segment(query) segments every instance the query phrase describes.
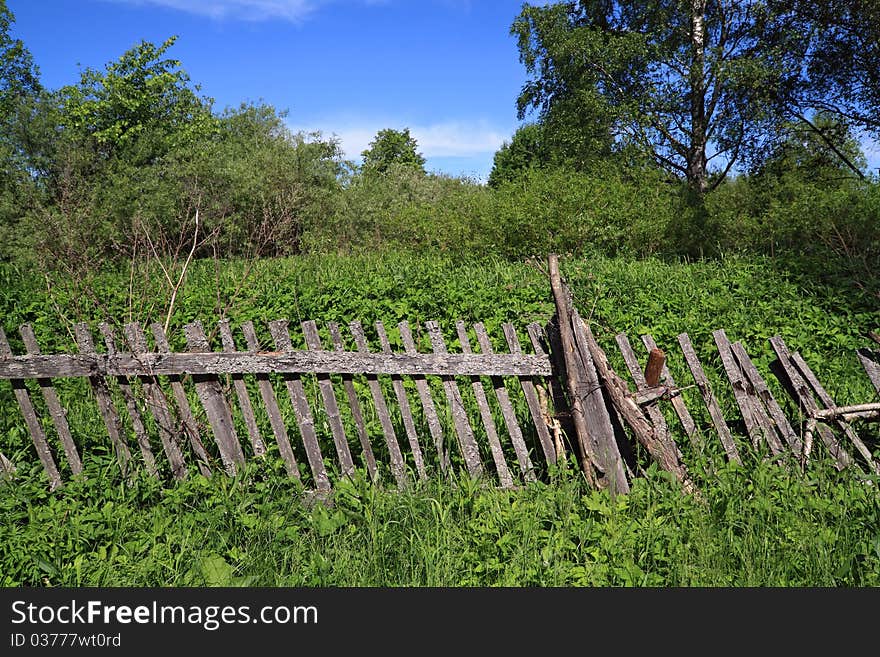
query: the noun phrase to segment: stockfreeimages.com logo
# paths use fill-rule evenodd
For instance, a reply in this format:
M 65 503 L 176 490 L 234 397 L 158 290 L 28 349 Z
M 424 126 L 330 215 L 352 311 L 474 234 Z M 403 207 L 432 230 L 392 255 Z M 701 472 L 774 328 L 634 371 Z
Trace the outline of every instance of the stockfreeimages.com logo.
M 91 600 L 81 603 L 74 599 L 68 603 L 57 605 L 39 605 L 22 601 L 14 601 L 11 606 L 12 612 L 12 624 L 49 625 L 70 625 L 111 624 L 198 625 L 209 631 L 218 630 L 222 625 L 243 624 L 318 624 L 318 609 L 314 606 L 265 606 L 253 611 L 250 606 L 214 605 L 161 605 L 155 601 L 148 605 L 110 605 L 98 600 Z

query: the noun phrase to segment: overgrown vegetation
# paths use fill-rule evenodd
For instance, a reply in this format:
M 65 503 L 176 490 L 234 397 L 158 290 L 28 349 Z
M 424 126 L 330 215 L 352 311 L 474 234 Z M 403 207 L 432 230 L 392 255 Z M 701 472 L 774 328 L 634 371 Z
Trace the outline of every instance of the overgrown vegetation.
M 86 69 L 77 85 L 45 90 L 25 44 L 12 37 L 13 16 L 0 0 L 0 320 L 18 354 L 17 326 L 30 321 L 45 353 L 75 350 L 71 329 L 76 321 L 167 323 L 173 347 L 182 348 L 180 325 L 199 319 L 211 330 L 219 319 L 254 322 L 268 345 L 265 320 L 291 319 L 295 347 L 300 320 L 350 322 L 384 322 L 397 349 L 396 322 L 438 320 L 449 337 L 455 320 L 483 321 L 501 349 L 499 324 L 548 320 L 553 311 L 549 288 L 539 266 L 548 252 L 558 252 L 580 310 L 607 346 L 616 332 L 649 333 L 667 350 L 681 331 L 689 332 L 729 419 L 739 415 L 721 380 L 710 331 L 721 328 L 744 345 L 764 373 L 772 357 L 766 339 L 778 333 L 805 358 L 839 404 L 865 402 L 873 394 L 852 353 L 879 329 L 880 181 L 868 171 L 858 138 L 878 132 L 876 2 L 576 2 L 524 8 L 512 25 L 530 78 L 518 101 L 524 124 L 498 152 L 488 183 L 429 172 L 409 130 L 382 129 L 358 163 L 345 160 L 338 143 L 319 134 L 292 134 L 282 110 L 260 102 L 219 110 L 169 54 L 175 41 L 137 44 L 101 70 Z M 352 481 L 337 479 L 333 506 L 307 504 L 273 448 L 236 479 L 202 477 L 194 470 L 183 484 L 119 476 L 86 381 L 57 382 L 86 465 L 86 475 L 49 494 L 9 385 L 0 385 L 0 447 L 20 470 L 0 483 L 0 585 L 782 585 L 875 586 L 880 584 L 880 483 L 854 469 L 839 474 L 820 449 L 805 474 L 748 449 L 744 467 L 725 466 L 707 415 L 697 418 L 707 445 L 700 451 L 675 434 L 703 496 L 687 496 L 650 466 L 627 497 L 616 499 L 586 488 L 573 462 L 518 491 L 501 491 L 455 474 L 451 482 L 438 476 L 399 493 L 366 482 L 363 471 Z M 857 427 L 875 454 L 879 444 L 875 424 Z M 679 359 L 669 362 L 679 383 L 690 379 Z M 332 454 L 330 428 L 318 421 L 319 436 Z M 694 390 L 684 390 L 690 409 L 703 408 Z M 742 425 L 730 422 L 737 440 L 747 446 Z M 369 429 L 381 443 L 378 420 L 370 416 Z

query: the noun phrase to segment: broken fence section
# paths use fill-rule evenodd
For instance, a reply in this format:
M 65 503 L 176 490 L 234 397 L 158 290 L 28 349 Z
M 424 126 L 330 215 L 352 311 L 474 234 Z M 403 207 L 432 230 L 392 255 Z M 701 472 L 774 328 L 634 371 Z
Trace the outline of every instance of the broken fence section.
M 301 324 L 306 349 L 294 349 L 287 320 L 268 323 L 272 347 L 261 346 L 252 321 L 239 327 L 247 350 L 238 350 L 231 325 L 223 320 L 218 327 L 223 351 L 214 351 L 199 321 L 183 327 L 188 351 L 173 352 L 161 324 L 150 325 L 155 347 L 149 349 L 146 334 L 138 322 L 124 325 L 121 339 L 109 324 L 99 325 L 106 349 L 99 353 L 88 325 L 76 325 L 77 354 L 42 355 L 30 325 L 20 329 L 28 354 L 14 357 L 6 336 L 0 329 L 0 378 L 10 380 L 29 433 L 53 489 L 63 483 L 57 460 L 64 457 L 73 476 L 82 472 L 82 461 L 54 383 L 58 378 L 86 378 L 122 471 L 132 469 L 133 451 L 150 474 L 159 477 L 166 470 L 175 479 L 185 479 L 191 462 L 206 476 L 219 469 L 234 476 L 250 457 L 264 457 L 268 442 L 273 440 L 289 476 L 308 479 L 306 486 L 321 492 L 331 489 L 331 472 L 346 477 L 361 463 L 374 481 L 385 467 L 399 488 L 429 475 L 427 456 L 445 474 L 455 459 L 473 476 L 494 476 L 503 488 L 536 479 L 535 448 L 525 441 L 535 435 L 546 463 L 556 462 L 556 453 L 546 422 L 551 415 L 538 392 L 552 374 L 549 358 L 537 340 L 543 333 L 538 325 L 530 327 L 535 353 L 524 353 L 513 325 L 502 326 L 509 353 L 495 353 L 483 323 L 472 327 L 477 349 L 473 349 L 464 322 L 455 325 L 462 353 L 450 353 L 438 323 L 425 323 L 433 353 L 420 353 L 408 323 L 397 325 L 403 352 L 393 352 L 387 331 L 380 321 L 375 325 L 380 351 L 371 351 L 364 329 L 358 321 L 347 326 L 357 351 L 346 351 L 341 329 L 335 322 L 327 326 L 332 348 L 325 345 L 313 320 Z M 54 449 L 26 380 L 36 380 L 62 450 Z M 14 465 L 0 453 L 0 468 L 11 473 Z M 470 384 L 467 404 L 458 383 L 466 380 Z M 294 421 L 285 418 L 281 406 L 292 408 Z M 260 429 L 258 408 L 271 430 Z M 380 426 L 381 440 L 377 442 L 373 418 Z M 390 378 L 392 397 L 381 379 Z M 507 389 L 512 378 L 520 390 Z M 209 430 L 196 420 L 205 416 Z M 318 429 L 319 422 L 329 427 L 329 433 Z M 437 399 L 438 387 L 446 398 Z

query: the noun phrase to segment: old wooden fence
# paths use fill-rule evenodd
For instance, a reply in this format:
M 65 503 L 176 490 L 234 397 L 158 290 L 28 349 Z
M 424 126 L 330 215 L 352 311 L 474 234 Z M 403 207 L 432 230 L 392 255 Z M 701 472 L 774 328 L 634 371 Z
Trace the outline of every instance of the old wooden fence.
M 872 453 L 877 441 L 864 443 L 853 424 L 880 420 L 880 404 L 874 399 L 855 406 L 838 406 L 803 358 L 776 336 L 769 339 L 776 358 L 769 368 L 797 412 L 790 418 L 741 343 L 730 340 L 723 329 L 713 333 L 723 374 L 740 415 L 729 424 L 687 332 L 676 339 L 692 381 L 675 382 L 664 353 L 649 334 L 640 336 L 645 368 L 626 334 L 614 337 L 630 380 L 618 374 L 587 323 L 580 317 L 560 276 L 556 257 L 550 256 L 548 272 L 557 312 L 547 325 L 529 324 L 527 354 L 512 324 L 501 326 L 508 353 L 496 353 L 485 326 L 456 323 L 457 352 L 451 353 L 438 322 L 424 324 L 432 352 L 421 352 L 407 322 L 396 327 L 402 350 L 395 351 L 381 321 L 374 326 L 381 351 L 371 351 L 363 326 L 353 321 L 348 328 L 356 350 L 346 350 L 346 339 L 337 323 L 326 326 L 331 348 L 327 349 L 313 320 L 300 324 L 306 349 L 293 349 L 287 320 L 268 322 L 274 350 L 264 350 L 250 321 L 239 327 L 246 350 L 238 350 L 231 325 L 224 321 L 218 327 L 222 351 L 213 351 L 203 327 L 198 321 L 184 327 L 187 351 L 173 352 L 161 324 L 151 324 L 152 348 L 140 324 L 125 324 L 121 343 L 110 324 L 99 325 L 105 348 L 100 353 L 88 325 L 76 325 L 77 354 L 43 355 L 30 325 L 19 329 L 27 354 L 15 356 L 0 329 L 0 378 L 10 380 L 35 449 L 53 488 L 63 483 L 57 461 L 63 453 L 72 476 L 83 471 L 82 457 L 52 379 L 75 377 L 87 379 L 121 469 L 128 473 L 139 463 L 153 475 L 185 479 L 192 465 L 210 476 L 220 460 L 224 472 L 233 476 L 250 457 L 265 456 L 269 432 L 289 476 L 300 478 L 311 491 L 330 491 L 332 476 L 348 476 L 360 465 L 376 480 L 388 471 L 397 485 L 461 467 L 469 474 L 509 488 L 534 479 L 571 447 L 586 478 L 596 487 L 624 494 L 648 457 L 679 480 L 686 491 L 696 487 L 669 422 L 679 422 L 693 454 L 704 453 L 715 436 L 723 458 L 742 463 L 745 452 L 807 467 L 817 437 L 838 468 L 856 467 L 880 475 L 880 464 Z M 880 397 L 880 351 L 864 348 L 856 355 Z M 709 419 L 700 426 L 681 392 L 689 387 L 697 390 Z M 287 422 L 279 406 L 279 389 L 286 391 L 295 422 Z M 35 386 L 41 391 L 45 421 L 32 398 Z M 0 452 L 0 471 L 14 471 L 15 465 Z M 378 420 L 379 432 L 370 430 L 365 411 Z M 253 400 L 262 401 L 262 432 Z M 315 419 L 330 429 L 318 432 Z M 156 457 L 159 444 L 166 460 Z M 236 426 L 247 431 L 246 443 Z

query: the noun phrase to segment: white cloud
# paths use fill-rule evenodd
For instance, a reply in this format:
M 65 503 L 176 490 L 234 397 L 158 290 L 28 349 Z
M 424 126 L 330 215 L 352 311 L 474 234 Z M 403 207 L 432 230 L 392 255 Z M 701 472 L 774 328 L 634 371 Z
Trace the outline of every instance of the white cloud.
M 427 158 L 448 157 L 470 157 L 494 153 L 513 130 L 502 130 L 483 120 L 471 121 L 452 121 L 424 124 L 409 124 L 401 121 L 377 120 L 351 122 L 339 121 L 334 124 L 332 121 L 323 121 L 319 124 L 303 125 L 291 125 L 291 130 L 308 132 L 318 130 L 326 137 L 336 135 L 347 158 L 355 160 L 360 159 L 361 152 L 366 149 L 381 129 L 390 128 L 398 130 L 409 128 L 410 133 L 417 142 L 419 151 Z
M 105 0 L 116 3 L 158 6 L 209 17 L 215 19 L 234 19 L 252 21 L 260 21 L 274 18 L 296 22 L 305 18 L 324 0 Z

